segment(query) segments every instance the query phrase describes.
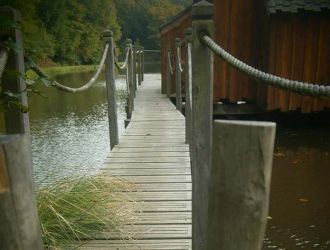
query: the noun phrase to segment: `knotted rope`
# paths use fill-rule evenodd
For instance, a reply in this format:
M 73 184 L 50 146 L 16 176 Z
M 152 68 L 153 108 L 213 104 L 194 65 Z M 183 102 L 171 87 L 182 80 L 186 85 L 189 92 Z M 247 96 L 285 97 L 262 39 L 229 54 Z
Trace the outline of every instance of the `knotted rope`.
M 67 87 L 67 86 L 61 84 L 56 81 L 52 80 L 50 80 L 52 85 L 53 86 L 60 90 L 70 93 L 75 93 L 84 91 L 88 89 L 95 83 L 101 72 L 104 66 L 107 55 L 109 48 L 109 44 L 106 44 L 105 46 L 103 55 L 100 63 L 95 74 L 94 75 L 87 83 L 80 87 L 76 88 Z M 31 68 L 38 76 L 43 78 L 50 79 L 50 77 L 44 72 L 43 72 L 41 68 L 37 65 L 29 58 L 29 60 L 31 63 Z
M 291 80 L 272 75 L 273 74 L 266 73 L 246 64 L 233 56 L 226 51 L 213 41 L 210 37 L 206 35 L 202 35 L 200 38 L 202 43 L 206 46 L 217 55 L 221 57 L 222 59 L 233 67 L 254 79 L 261 81 L 272 86 L 286 90 L 304 95 L 312 96 L 317 97 L 330 97 L 330 85 L 320 85 Z

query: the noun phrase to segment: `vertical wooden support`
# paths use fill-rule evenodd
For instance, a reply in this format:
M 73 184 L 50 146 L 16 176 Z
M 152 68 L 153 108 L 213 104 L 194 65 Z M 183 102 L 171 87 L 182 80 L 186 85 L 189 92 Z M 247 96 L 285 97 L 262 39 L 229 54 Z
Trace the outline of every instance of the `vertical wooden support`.
M 171 92 L 171 73 L 170 56 L 170 49 L 168 46 L 166 49 L 166 93 L 168 98 L 170 98 Z
M 30 134 L 29 118 L 27 113 L 22 113 L 21 110 L 13 105 L 11 105 L 8 110 L 5 114 L 5 125 L 7 134 L 24 133 Z M 21 93 L 20 101 L 22 105 L 27 106 L 28 104 L 26 91 L 24 91 L 26 87 L 26 83 L 22 77 L 18 75 L 8 74 L 4 74 L 1 81 L 1 86 L 3 89 L 3 91 L 8 91 L 14 93 Z M 11 51 L 8 58 L 7 65 L 13 72 L 19 72 L 25 75 L 25 70 L 23 50 L 15 52 Z M 10 29 L 6 30 L 1 30 L 1 39 L 6 39 L 11 38 L 16 44 L 19 48 L 23 48 L 22 35 L 20 29 Z M 0 14 L 9 20 L 13 20 L 15 22 L 20 23 L 21 18 L 20 13 L 13 9 L 5 7 L 0 8 Z
M 192 135 L 192 131 L 191 126 L 192 128 L 191 110 L 192 106 L 191 99 L 192 77 L 192 69 L 191 64 L 192 60 L 191 56 L 192 29 L 188 28 L 185 33 L 185 51 L 186 49 L 185 58 L 185 71 L 184 69 L 185 75 L 185 120 L 186 134 L 185 139 L 186 137 L 186 143 L 189 144 L 190 149 L 190 153 L 192 151 L 191 146 L 192 146 L 191 139 Z M 192 158 L 192 153 L 191 156 Z
M 273 154 L 276 124 L 272 123 L 235 121 L 223 121 L 219 120 L 214 122 L 213 145 L 213 165 L 211 175 L 210 192 L 209 196 L 210 202 L 209 208 L 208 249 L 231 250 L 243 249 L 250 250 L 259 250 L 261 249 L 266 227 L 267 218 Z
M 113 32 L 109 30 L 104 30 L 103 35 L 104 45 L 108 44 L 109 48 L 105 64 L 105 75 L 107 90 L 108 113 L 109 124 L 110 142 L 110 149 L 112 150 L 114 146 L 118 144 L 119 140 L 118 128 L 117 117 L 117 108 L 116 97 L 115 74 L 114 51 Z
M 193 19 L 192 26 L 193 31 L 192 44 L 192 110 L 193 146 L 192 179 L 193 187 L 192 230 L 193 250 L 205 250 L 207 241 L 208 205 L 208 191 L 211 167 L 212 151 L 212 125 L 213 109 L 212 105 L 213 101 L 213 55 L 209 49 L 200 42 L 200 36 L 202 31 L 212 37 L 213 35 L 213 23 L 212 19 L 213 11 L 213 4 L 203 0 L 192 6 L 192 15 Z
M 134 97 L 136 96 L 137 84 L 137 64 L 136 66 L 137 58 L 137 48 L 135 44 L 133 47 L 133 79 L 134 93 Z
M 142 82 L 144 81 L 144 67 L 145 61 L 144 63 L 145 58 L 144 60 L 144 55 L 145 51 L 144 53 L 144 47 L 142 47 L 141 62 L 141 68 Z
M 175 41 L 175 74 L 176 92 L 176 109 L 181 112 L 182 112 L 182 101 L 181 84 L 181 68 L 180 66 L 181 60 L 179 51 L 181 46 L 180 45 L 180 38 L 176 38 Z
M 22 113 L 19 108 L 12 106 L 4 115 L 6 129 L 6 133 L 12 135 L 0 137 L 0 213 L 1 217 L 0 221 L 0 249 L 17 250 L 39 250 L 43 249 L 40 226 L 38 219 L 33 177 L 30 131 L 28 113 Z M 14 71 L 25 75 L 22 35 L 20 29 L 8 27 L 6 30 L 2 27 L 0 34 L 2 42 L 10 37 L 20 49 L 16 51 L 10 50 L 5 72 L 3 76 L 1 86 L 4 91 L 9 91 L 15 93 L 20 93 L 20 103 L 27 106 L 26 84 L 23 78 L 18 74 L 13 74 Z M 19 12 L 7 7 L 2 7 L 0 10 L 0 15 L 11 21 L 20 23 L 21 18 Z
M 141 47 L 138 47 L 137 62 L 138 79 L 138 85 L 140 86 L 142 82 L 141 66 L 141 56 L 142 52 L 141 51 Z
M 133 54 L 131 48 L 132 50 L 132 41 L 131 39 L 127 39 L 126 44 L 127 49 L 131 50 L 130 51 L 128 57 L 127 71 L 128 89 L 128 110 L 127 119 L 130 120 L 134 109 L 134 93 L 133 74 Z

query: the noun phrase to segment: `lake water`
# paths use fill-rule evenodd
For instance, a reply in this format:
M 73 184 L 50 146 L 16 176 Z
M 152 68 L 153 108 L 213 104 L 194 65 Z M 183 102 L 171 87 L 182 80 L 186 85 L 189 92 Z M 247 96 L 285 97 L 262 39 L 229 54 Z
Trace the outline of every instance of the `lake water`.
M 267 233 L 263 249 L 284 249 L 288 250 L 301 249 L 330 249 L 330 127 L 304 128 L 288 128 L 280 126 L 277 133 L 272 180 L 271 200 Z M 109 150 L 109 141 L 105 85 L 104 79 L 100 78 L 96 85 L 89 90 L 75 95 L 64 93 L 52 88 L 43 87 L 42 90 L 48 99 L 34 96 L 30 101 L 31 107 L 30 118 L 31 122 L 33 157 L 35 180 L 38 185 L 46 185 L 64 177 L 88 174 L 96 172 L 102 164 Z M 91 73 L 80 73 L 55 77 L 62 83 L 75 85 L 89 80 Z M 120 132 L 124 131 L 124 120 L 126 115 L 124 111 L 125 100 L 118 98 L 119 118 L 118 122 Z M 117 88 L 122 96 L 126 87 L 124 79 L 119 77 L 117 81 Z M 156 73 L 150 73 L 144 76 L 148 79 L 159 79 L 160 75 Z M 153 65 L 153 70 L 146 68 L 150 72 L 159 72 L 159 65 Z

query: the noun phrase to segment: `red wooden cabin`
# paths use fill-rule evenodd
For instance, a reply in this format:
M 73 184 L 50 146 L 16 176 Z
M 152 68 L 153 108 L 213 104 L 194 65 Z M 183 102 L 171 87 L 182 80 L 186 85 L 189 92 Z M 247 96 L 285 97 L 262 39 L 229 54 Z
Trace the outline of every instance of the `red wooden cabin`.
M 213 0 L 214 10 L 215 39 L 218 44 L 239 59 L 250 65 L 267 72 L 286 78 L 318 84 L 330 84 L 330 0 Z M 222 61 L 219 57 L 215 56 L 214 75 L 214 103 L 227 103 L 234 104 L 241 101 L 253 104 L 266 111 L 279 110 L 283 112 L 296 110 L 306 113 L 321 111 L 330 107 L 330 100 L 317 98 L 307 97 L 274 88 L 254 81 L 245 76 Z M 184 38 L 185 29 L 191 26 L 191 7 L 181 13 L 161 28 L 162 56 L 163 60 L 162 67 L 163 90 L 165 90 L 166 64 L 166 47 L 171 47 L 173 52 L 176 37 Z M 172 92 L 176 91 L 172 80 Z

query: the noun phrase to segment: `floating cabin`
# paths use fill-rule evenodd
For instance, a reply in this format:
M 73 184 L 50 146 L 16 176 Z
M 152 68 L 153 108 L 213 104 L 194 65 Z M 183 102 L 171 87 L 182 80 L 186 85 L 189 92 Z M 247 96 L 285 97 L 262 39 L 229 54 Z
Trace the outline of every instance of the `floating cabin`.
M 215 41 L 223 48 L 242 61 L 256 68 L 275 75 L 295 80 L 325 85 L 330 83 L 330 0 L 213 0 L 214 8 Z M 283 112 L 294 111 L 305 113 L 318 112 L 330 108 L 330 99 L 325 99 L 308 97 L 267 86 L 263 83 L 252 80 L 223 61 L 218 56 L 214 56 L 214 104 L 221 103 L 225 105 L 233 105 L 243 102 L 251 105 L 263 111 L 270 111 L 279 110 Z M 162 59 L 162 89 L 165 94 L 166 70 L 166 48 L 170 46 L 172 58 L 174 55 L 175 37 L 184 38 L 185 29 L 191 26 L 192 20 L 191 6 L 161 27 Z M 173 75 L 171 93 L 175 92 L 175 83 Z M 184 57 L 182 52 L 182 62 Z

